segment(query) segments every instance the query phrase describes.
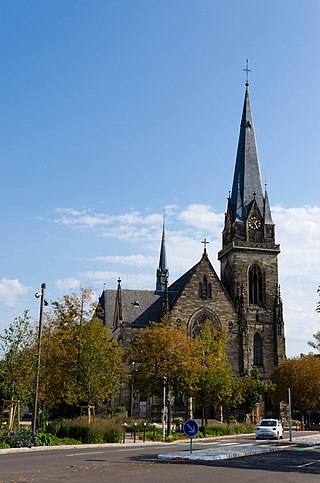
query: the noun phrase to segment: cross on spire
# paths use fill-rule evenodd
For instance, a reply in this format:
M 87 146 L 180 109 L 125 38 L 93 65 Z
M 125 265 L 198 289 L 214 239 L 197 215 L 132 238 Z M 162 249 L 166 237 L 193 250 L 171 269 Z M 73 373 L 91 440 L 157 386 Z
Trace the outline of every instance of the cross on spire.
M 206 245 L 209 244 L 209 240 L 208 242 L 206 238 L 205 237 L 203 241 L 200 242 L 204 244 L 204 254 L 206 254 Z
M 248 59 L 246 59 L 246 68 L 242 70 L 246 72 L 246 84 L 244 85 L 248 86 L 249 84 L 249 72 L 253 72 L 251 71 L 253 70 L 249 69 L 248 64 Z

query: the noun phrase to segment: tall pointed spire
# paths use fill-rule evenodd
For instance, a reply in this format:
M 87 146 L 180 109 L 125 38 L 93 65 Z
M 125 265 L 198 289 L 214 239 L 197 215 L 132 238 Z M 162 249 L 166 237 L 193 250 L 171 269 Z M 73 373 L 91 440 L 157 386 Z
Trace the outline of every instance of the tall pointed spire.
M 164 292 L 165 288 L 169 275 L 169 271 L 167 267 L 166 247 L 165 244 L 165 215 L 164 213 L 163 223 L 162 238 L 160 251 L 159 264 L 159 268 L 157 269 L 156 280 L 156 292 Z
M 231 202 L 234 208 L 233 219 L 245 220 L 251 204 L 254 198 L 253 192 L 255 192 L 255 199 L 262 215 L 263 214 L 264 206 L 264 189 L 262 183 L 261 172 L 256 141 L 248 87 L 248 82 L 246 82 L 246 88 L 241 123 L 236 162 L 231 197 Z

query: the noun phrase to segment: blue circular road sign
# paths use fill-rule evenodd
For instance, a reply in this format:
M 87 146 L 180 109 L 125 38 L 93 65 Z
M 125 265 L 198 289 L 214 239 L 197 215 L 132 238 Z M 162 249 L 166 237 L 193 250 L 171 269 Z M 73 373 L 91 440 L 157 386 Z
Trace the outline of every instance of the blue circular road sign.
M 191 438 L 195 436 L 198 432 L 199 431 L 199 427 L 198 423 L 194 420 L 187 420 L 184 424 L 183 428 L 184 432 L 185 435 Z

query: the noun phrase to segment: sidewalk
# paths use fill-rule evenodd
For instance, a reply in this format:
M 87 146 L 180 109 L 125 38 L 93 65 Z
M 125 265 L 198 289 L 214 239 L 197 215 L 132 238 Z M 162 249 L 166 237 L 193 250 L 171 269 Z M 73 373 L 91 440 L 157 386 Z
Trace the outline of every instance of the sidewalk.
M 194 450 L 191 455 L 189 451 L 184 451 L 167 454 L 159 454 L 157 459 L 168 460 L 176 460 L 205 461 L 213 461 L 222 460 L 247 456 L 281 451 L 291 446 L 311 446 L 320 445 L 320 433 L 319 433 L 308 436 L 297 437 L 296 434 L 292 439 L 291 443 L 288 438 L 281 441 L 282 442 L 277 441 L 256 445 L 251 443 L 242 445 L 233 445 L 225 446 L 217 444 L 217 447 L 203 450 Z

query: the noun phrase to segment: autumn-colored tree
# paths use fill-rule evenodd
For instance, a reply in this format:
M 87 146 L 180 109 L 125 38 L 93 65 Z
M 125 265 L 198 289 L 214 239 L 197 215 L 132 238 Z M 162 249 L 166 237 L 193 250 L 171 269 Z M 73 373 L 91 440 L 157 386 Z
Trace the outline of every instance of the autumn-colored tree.
M 202 426 L 206 425 L 206 411 L 209 406 L 221 405 L 229 397 L 231 390 L 232 374 L 231 367 L 227 359 L 226 346 L 227 336 L 222 330 L 218 329 L 208 320 L 201 327 L 198 334 L 195 338 L 197 352 L 200 358 L 199 375 L 199 379 L 197 385 L 196 398 L 199 402 L 202 409 Z
M 43 333 L 41 374 L 40 381 L 39 401 L 49 409 L 56 405 L 63 403 L 70 405 L 86 405 L 104 402 L 113 394 L 119 390 L 121 372 L 124 372 L 122 359 L 123 351 L 118 342 L 112 341 L 109 329 L 103 325 L 102 321 L 94 316 L 95 308 L 92 291 L 84 288 L 77 294 L 71 294 L 52 304 L 53 310 L 46 317 Z
M 162 396 L 164 384 L 167 392 L 168 434 L 170 434 L 171 395 L 185 395 L 190 396 L 195 394 L 199 376 L 199 365 L 200 361 L 197 349 L 197 343 L 189 338 L 184 327 L 177 328 L 170 324 L 170 317 L 166 317 L 159 323 L 153 323 L 148 327 L 140 331 L 129 354 L 132 361 L 136 361 L 135 386 L 141 393 L 151 396 L 152 395 Z
M 287 401 L 289 387 L 291 389 L 292 405 L 293 408 L 300 411 L 303 420 L 303 412 L 308 409 L 318 408 L 320 405 L 320 359 L 310 356 L 303 356 L 305 357 L 288 359 L 284 361 L 277 367 L 276 367 L 272 376 L 272 381 L 276 384 L 276 389 L 272 397 L 279 401 Z
M 34 391 L 35 377 L 35 368 L 34 364 L 35 360 L 35 353 L 32 349 L 35 342 L 35 332 L 28 311 L 24 311 L 23 315 L 16 318 L 4 331 L 0 338 L 0 352 L 2 356 L 0 363 L 0 393 L 3 399 L 14 400 L 19 400 L 25 404 L 29 403 L 32 399 Z

